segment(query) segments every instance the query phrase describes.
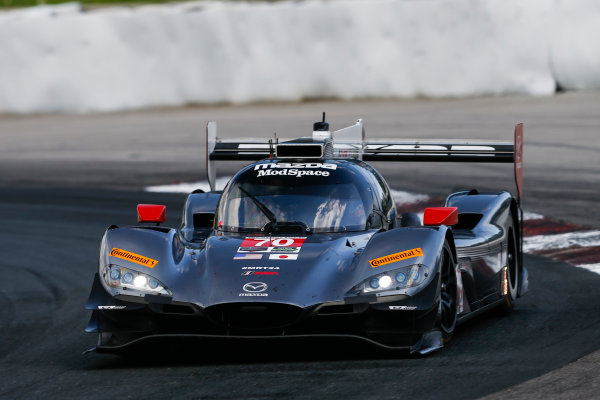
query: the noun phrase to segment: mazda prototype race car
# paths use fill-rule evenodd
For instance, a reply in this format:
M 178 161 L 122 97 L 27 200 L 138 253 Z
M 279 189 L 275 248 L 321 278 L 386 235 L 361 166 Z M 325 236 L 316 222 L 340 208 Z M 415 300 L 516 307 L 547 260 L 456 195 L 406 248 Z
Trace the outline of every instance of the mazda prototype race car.
M 140 204 L 137 210 L 140 227 L 108 227 L 101 242 L 98 269 L 86 307 L 93 312 L 86 331 L 99 334 L 95 351 L 117 353 L 150 339 L 197 338 L 203 340 L 318 340 L 341 339 L 424 354 L 442 347 L 452 336 L 457 324 L 494 307 L 510 310 L 515 299 L 528 289 L 528 273 L 522 262 L 521 198 L 523 125 L 516 125 L 514 143 L 466 142 L 394 142 L 366 141 L 362 119 L 352 126 L 332 132 L 324 120 L 314 124 L 312 136 L 283 142 L 254 140 L 227 142 L 216 139 L 216 122 L 207 125 L 207 173 L 211 192 L 194 191 L 187 199 L 180 228 L 169 228 L 158 225 L 166 220 L 165 206 Z M 517 196 L 506 191 L 490 192 L 467 191 L 450 194 L 442 207 L 426 208 L 422 217 L 412 213 L 398 214 L 387 182 L 367 161 L 406 162 L 412 161 L 514 163 Z M 219 160 L 246 160 L 251 162 L 230 180 L 223 191 L 215 191 L 215 162 Z

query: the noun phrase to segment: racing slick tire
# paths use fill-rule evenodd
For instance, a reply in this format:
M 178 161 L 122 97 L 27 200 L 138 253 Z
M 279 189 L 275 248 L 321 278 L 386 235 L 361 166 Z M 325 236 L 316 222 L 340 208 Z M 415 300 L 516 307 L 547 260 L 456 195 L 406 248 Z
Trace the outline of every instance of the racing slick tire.
M 507 250 L 506 263 L 506 283 L 507 287 L 506 289 L 505 300 L 498 309 L 501 315 L 507 315 L 514 307 L 514 303 L 518 295 L 519 263 L 519 259 L 517 249 L 516 235 L 514 233 L 514 224 L 511 223 L 508 230 L 506 245 Z M 503 281 L 500 285 L 504 285 Z
M 440 302 L 438 314 L 437 328 L 441 331 L 444 343 L 450 341 L 456 326 L 458 316 L 457 311 L 458 291 L 456 265 L 452 251 L 447 241 L 446 241 L 443 248 L 440 272 Z

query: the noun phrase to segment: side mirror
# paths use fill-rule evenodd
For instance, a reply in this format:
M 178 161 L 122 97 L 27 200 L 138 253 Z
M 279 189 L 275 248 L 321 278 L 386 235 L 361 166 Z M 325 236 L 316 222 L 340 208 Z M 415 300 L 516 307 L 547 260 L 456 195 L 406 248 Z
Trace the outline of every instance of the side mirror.
M 142 223 L 147 222 L 154 222 L 158 225 L 166 221 L 166 205 L 142 204 L 138 204 L 137 206 L 138 222 Z
M 458 207 L 429 207 L 424 210 L 423 224 L 427 226 L 431 226 L 448 225 L 446 226 L 456 225 L 458 222 Z

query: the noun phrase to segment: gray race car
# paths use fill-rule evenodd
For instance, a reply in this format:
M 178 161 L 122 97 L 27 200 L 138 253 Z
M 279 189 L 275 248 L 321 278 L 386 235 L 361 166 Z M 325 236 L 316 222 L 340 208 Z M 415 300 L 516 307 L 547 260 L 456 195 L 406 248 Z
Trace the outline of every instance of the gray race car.
M 221 141 L 216 138 L 216 122 L 207 125 L 207 169 L 211 192 L 191 192 L 186 203 L 180 228 L 159 226 L 166 218 L 165 206 L 141 204 L 137 207 L 140 226 L 107 228 L 100 247 L 99 266 L 86 307 L 93 312 L 86 331 L 98 334 L 97 352 L 118 353 L 151 339 L 189 338 L 229 340 L 280 339 L 323 340 L 341 338 L 391 349 L 402 349 L 423 354 L 441 348 L 451 337 L 458 323 L 494 307 L 509 311 L 515 299 L 528 289 L 527 269 L 523 266 L 520 197 L 522 185 L 522 124 L 516 126 L 514 143 L 416 142 L 366 142 L 362 119 L 350 127 L 332 132 L 324 119 L 314 124 L 312 136 L 289 141 Z M 442 207 L 425 208 L 422 218 L 414 213 L 398 214 L 387 182 L 367 161 L 509 162 L 515 165 L 517 197 L 506 191 L 480 193 L 476 190 L 450 194 Z M 231 179 L 222 192 L 214 190 L 216 160 L 240 160 L 252 161 Z

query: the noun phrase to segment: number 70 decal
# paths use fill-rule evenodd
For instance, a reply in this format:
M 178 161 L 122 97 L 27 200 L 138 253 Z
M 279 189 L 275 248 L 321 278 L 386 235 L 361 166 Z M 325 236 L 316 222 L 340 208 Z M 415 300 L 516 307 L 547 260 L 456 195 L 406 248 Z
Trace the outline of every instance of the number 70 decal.
M 240 247 L 301 247 L 306 239 L 306 237 L 246 237 L 241 244 Z

